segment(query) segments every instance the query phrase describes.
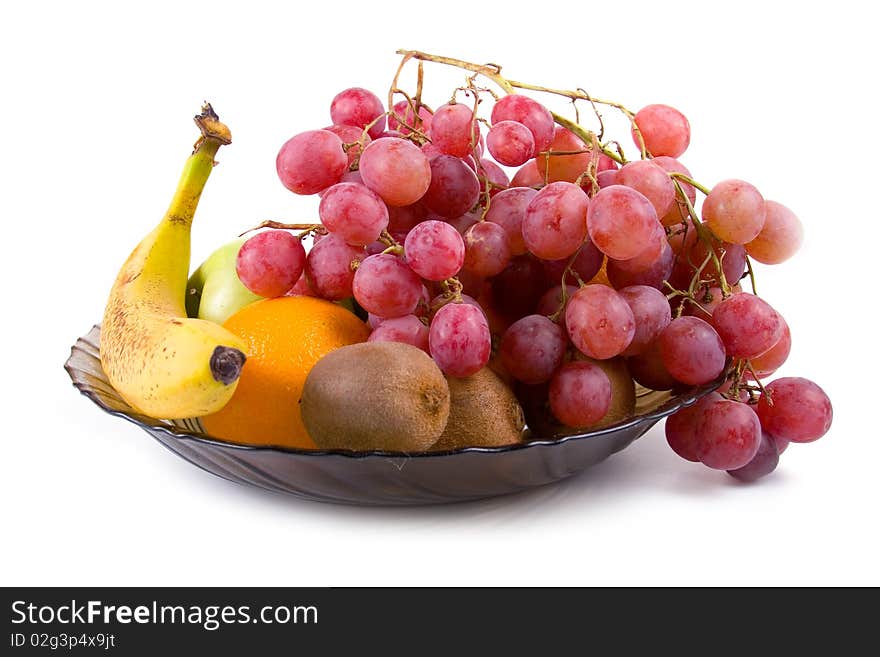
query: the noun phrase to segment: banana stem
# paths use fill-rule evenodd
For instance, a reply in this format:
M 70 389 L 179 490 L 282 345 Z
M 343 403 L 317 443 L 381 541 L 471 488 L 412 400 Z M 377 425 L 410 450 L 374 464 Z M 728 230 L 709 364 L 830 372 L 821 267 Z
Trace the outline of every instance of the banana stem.
M 192 154 L 185 165 L 165 218 L 172 223 L 191 224 L 202 192 L 215 163 L 214 159 L 221 145 L 231 143 L 231 134 L 227 126 L 220 122 L 218 117 L 209 103 L 205 103 L 200 114 L 193 118 L 203 134 L 196 143 Z

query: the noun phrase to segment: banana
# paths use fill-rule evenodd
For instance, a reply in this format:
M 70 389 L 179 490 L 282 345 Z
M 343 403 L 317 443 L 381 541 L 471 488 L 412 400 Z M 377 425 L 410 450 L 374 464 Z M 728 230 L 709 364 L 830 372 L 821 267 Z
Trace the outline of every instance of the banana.
M 201 416 L 218 411 L 232 396 L 245 361 L 244 346 L 240 339 L 219 325 L 204 320 L 187 318 L 185 296 L 190 257 L 191 224 L 201 193 L 214 165 L 214 158 L 221 145 L 231 143 L 230 131 L 220 121 L 208 103 L 194 119 L 202 134 L 185 166 L 169 209 L 157 227 L 139 243 L 121 269 L 112 288 L 103 318 L 100 350 L 101 362 L 111 384 L 133 409 L 151 417 L 173 419 Z

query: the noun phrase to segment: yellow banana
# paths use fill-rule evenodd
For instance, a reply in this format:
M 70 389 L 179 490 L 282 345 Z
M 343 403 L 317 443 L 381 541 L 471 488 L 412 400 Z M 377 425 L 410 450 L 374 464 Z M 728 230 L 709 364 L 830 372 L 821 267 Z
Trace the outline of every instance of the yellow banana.
M 135 410 L 152 417 L 173 419 L 206 415 L 221 409 L 233 394 L 245 360 L 244 346 L 240 339 L 219 325 L 203 320 L 186 318 L 185 296 L 190 257 L 191 224 L 201 193 L 214 165 L 214 158 L 220 146 L 232 140 L 228 129 L 207 103 L 195 120 L 202 134 L 185 166 L 169 208 L 159 225 L 137 246 L 122 267 L 112 288 L 103 319 L 100 352 L 102 365 L 112 385 Z

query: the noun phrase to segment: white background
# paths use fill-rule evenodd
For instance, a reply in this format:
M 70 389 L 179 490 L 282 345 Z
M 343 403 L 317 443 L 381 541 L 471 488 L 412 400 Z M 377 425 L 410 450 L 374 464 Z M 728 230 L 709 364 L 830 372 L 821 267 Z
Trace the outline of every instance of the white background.
M 880 584 L 878 529 L 877 331 L 878 151 L 876 66 L 880 58 L 867 3 L 643 3 L 639 2 L 463 3 L 402 3 L 156 3 L 5 3 L 0 13 L 0 214 L 4 230 L 2 259 L 2 442 L 0 577 L 2 584 L 178 585 L 607 584 Z M 337 91 L 357 84 L 385 94 L 402 46 L 498 64 L 515 79 L 563 87 L 579 87 L 637 108 L 654 101 L 675 105 L 690 118 L 694 140 L 682 159 L 703 183 L 741 176 L 798 212 L 807 229 L 804 248 L 789 264 L 759 270 L 759 291 L 786 316 L 794 336 L 794 351 L 781 374 L 811 377 L 827 390 L 836 408 L 831 432 L 817 443 L 790 447 L 775 475 L 754 486 L 739 486 L 724 474 L 682 461 L 667 448 L 660 425 L 627 450 L 568 482 L 512 497 L 442 508 L 368 509 L 311 503 L 230 484 L 186 464 L 133 425 L 103 414 L 71 387 L 62 366 L 72 342 L 100 318 L 110 284 L 127 253 L 162 215 L 196 132 L 190 118 L 207 97 L 233 130 L 234 144 L 222 150 L 194 225 L 194 264 L 217 246 L 261 219 L 311 220 L 317 216 L 314 198 L 295 198 L 278 183 L 273 164 L 279 145 L 295 133 L 329 124 L 329 102 Z M 429 66 L 426 97 L 439 105 L 463 76 Z

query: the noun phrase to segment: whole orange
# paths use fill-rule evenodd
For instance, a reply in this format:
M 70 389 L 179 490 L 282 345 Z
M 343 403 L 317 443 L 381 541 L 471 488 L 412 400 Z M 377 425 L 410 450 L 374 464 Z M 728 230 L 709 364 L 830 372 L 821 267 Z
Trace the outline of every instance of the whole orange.
M 303 296 L 291 296 L 258 301 L 243 308 L 226 320 L 224 326 L 245 341 L 247 358 L 236 391 L 226 406 L 216 413 L 201 418 L 204 427 L 209 435 L 218 439 L 252 445 L 269 445 L 303 448 L 317 448 L 305 429 L 299 410 L 299 401 L 305 380 L 310 370 L 321 357 L 338 347 L 365 341 L 370 333 L 367 325 L 345 308 L 325 300 Z

